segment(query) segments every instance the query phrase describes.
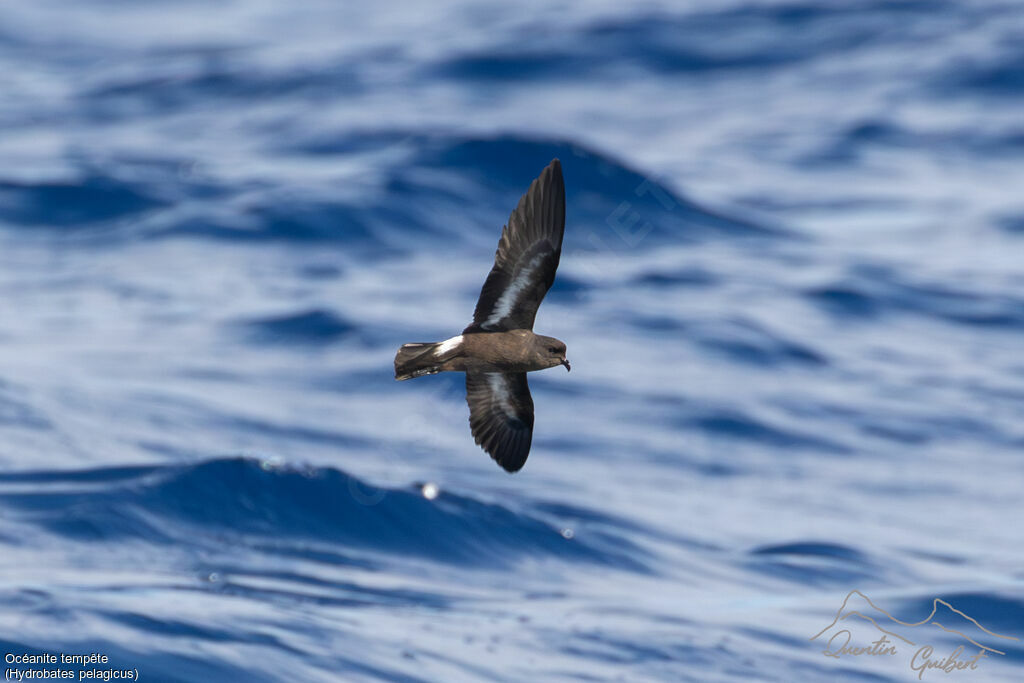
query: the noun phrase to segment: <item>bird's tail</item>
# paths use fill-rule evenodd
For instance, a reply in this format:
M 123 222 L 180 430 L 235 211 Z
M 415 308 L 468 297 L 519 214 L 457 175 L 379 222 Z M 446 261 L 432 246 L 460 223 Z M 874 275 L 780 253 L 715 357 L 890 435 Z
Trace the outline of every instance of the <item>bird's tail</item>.
M 438 351 L 440 343 L 414 343 L 404 344 L 397 352 L 394 363 L 396 380 L 405 380 L 425 375 L 434 374 L 441 371 L 441 365 L 446 359 Z

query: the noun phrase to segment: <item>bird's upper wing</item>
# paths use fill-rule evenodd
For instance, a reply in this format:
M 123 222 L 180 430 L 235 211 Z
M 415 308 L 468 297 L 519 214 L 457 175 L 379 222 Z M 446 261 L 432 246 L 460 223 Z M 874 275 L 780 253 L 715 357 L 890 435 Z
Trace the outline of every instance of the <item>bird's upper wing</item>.
M 527 381 L 526 373 L 484 373 L 466 372 L 467 401 L 470 408 L 470 426 L 475 441 L 507 472 L 516 472 L 525 464 L 531 445 L 534 420 L 533 403 Z
M 565 192 L 560 162 L 556 158 L 543 170 L 520 200 L 503 230 L 496 253 L 494 265 L 483 286 L 474 314 L 473 322 L 464 332 L 492 332 L 519 329 L 532 329 L 539 305 L 553 282 L 560 257 L 565 221 Z

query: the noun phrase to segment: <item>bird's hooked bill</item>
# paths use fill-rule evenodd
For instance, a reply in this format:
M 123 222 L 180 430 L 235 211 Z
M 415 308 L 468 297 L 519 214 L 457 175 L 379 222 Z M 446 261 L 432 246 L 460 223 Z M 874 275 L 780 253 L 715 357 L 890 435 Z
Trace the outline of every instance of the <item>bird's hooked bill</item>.
M 567 372 L 571 372 L 571 367 L 570 363 L 568 359 L 564 359 L 561 361 L 561 365 L 565 366 L 567 370 Z

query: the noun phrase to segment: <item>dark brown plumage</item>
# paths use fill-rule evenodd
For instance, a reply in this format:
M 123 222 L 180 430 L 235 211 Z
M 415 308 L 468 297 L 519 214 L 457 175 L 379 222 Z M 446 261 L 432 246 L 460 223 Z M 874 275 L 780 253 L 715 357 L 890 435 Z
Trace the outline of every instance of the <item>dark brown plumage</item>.
M 526 373 L 560 365 L 570 368 L 564 342 L 533 333 L 532 329 L 539 305 L 553 282 L 560 257 L 565 222 L 565 194 L 560 162 L 556 159 L 548 165 L 523 196 L 503 229 L 493 266 L 483 286 L 471 324 L 459 335 L 443 342 L 404 344 L 395 357 L 395 378 L 400 380 L 447 371 L 465 371 L 471 430 L 475 440 L 505 471 L 516 472 L 524 465 L 531 447 L 534 413 Z

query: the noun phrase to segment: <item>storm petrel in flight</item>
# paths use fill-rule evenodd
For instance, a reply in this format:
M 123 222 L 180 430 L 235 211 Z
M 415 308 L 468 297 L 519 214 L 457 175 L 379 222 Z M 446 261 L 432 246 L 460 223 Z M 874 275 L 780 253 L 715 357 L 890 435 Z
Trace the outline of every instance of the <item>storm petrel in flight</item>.
M 560 258 L 565 218 L 565 192 L 560 162 L 556 158 L 535 179 L 512 213 L 501 234 L 493 266 L 483 286 L 471 323 L 461 334 L 441 342 L 404 344 L 395 356 L 395 379 L 404 380 L 445 371 L 465 372 L 470 426 L 475 441 L 507 472 L 516 472 L 524 466 L 530 450 L 534 420 L 533 403 L 525 373 L 561 365 L 570 371 L 565 342 L 533 333 L 532 329 L 539 305 L 554 280 Z

